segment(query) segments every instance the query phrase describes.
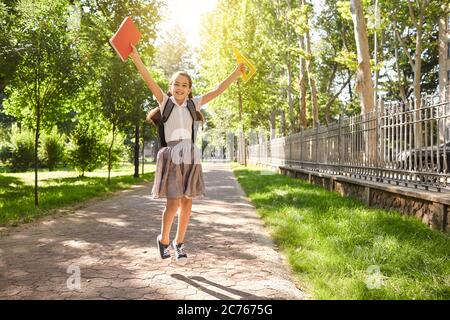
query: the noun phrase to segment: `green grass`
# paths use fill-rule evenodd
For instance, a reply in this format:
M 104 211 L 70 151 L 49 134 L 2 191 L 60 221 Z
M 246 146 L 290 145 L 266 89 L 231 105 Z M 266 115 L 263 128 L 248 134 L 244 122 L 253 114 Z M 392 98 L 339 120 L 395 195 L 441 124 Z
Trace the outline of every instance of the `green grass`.
M 257 166 L 244 167 L 234 164 L 233 169 L 236 177 L 254 204 L 279 247 L 287 256 L 297 279 L 301 286 L 316 299 L 450 299 L 450 237 L 446 234 L 428 229 L 424 224 L 416 219 L 380 209 L 366 208 L 362 203 L 299 180 L 276 174 L 265 175 Z
M 86 173 L 84 178 L 79 177 L 79 173 L 67 170 L 63 170 L 51 172 L 45 171 L 41 171 L 38 176 L 39 182 L 39 199 L 40 203 L 39 208 L 35 208 L 34 203 L 34 172 L 29 171 L 24 173 L 6 173 L 0 174 L 0 225 L 16 225 L 22 222 L 28 222 L 51 213 L 53 209 L 61 208 L 65 206 L 75 205 L 92 198 L 105 196 L 113 192 L 131 187 L 133 185 L 152 180 L 154 172 L 155 165 L 146 165 L 145 172 L 149 172 L 137 178 L 132 177 L 134 171 L 133 166 L 127 164 L 111 171 L 111 184 L 107 185 L 107 170 L 104 168 L 90 173 Z

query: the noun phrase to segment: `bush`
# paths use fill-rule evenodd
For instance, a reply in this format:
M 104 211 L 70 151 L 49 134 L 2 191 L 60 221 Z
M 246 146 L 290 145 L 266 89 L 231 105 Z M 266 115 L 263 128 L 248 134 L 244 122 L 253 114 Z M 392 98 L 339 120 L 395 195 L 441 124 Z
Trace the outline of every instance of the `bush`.
M 75 129 L 72 132 L 66 154 L 68 162 L 72 164 L 77 170 L 81 171 L 83 177 L 86 171 L 92 171 L 96 168 L 101 165 L 107 147 L 102 142 L 102 138 L 98 133 L 87 124 L 79 123 Z
M 11 132 L 10 142 L 6 142 L 1 148 L 0 155 L 1 153 L 1 160 L 13 171 L 25 171 L 33 166 L 34 162 L 34 133 L 30 130 L 24 129 L 20 129 L 16 126 L 13 126 Z
M 10 160 L 12 157 L 12 149 L 8 143 L 4 142 L 0 145 L 0 162 L 1 162 L 6 165 L 7 165 Z
M 63 157 L 64 141 L 64 136 L 58 134 L 56 128 L 48 134 L 44 134 L 41 139 L 41 147 L 39 151 L 39 157 L 45 166 L 46 165 L 49 169 L 49 171 L 53 171 L 55 168 L 58 162 L 62 161 Z

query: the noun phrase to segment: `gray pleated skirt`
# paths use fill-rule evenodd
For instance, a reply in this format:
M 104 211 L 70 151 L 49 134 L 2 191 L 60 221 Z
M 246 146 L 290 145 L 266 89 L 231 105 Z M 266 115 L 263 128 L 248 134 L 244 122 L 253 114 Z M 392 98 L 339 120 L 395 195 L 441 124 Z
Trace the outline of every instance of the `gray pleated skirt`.
M 153 199 L 164 198 L 170 199 L 189 198 L 196 198 L 204 195 L 205 189 L 201 164 L 201 151 L 193 144 L 191 140 L 170 141 L 167 146 L 158 151 L 157 157 L 155 177 L 152 192 Z

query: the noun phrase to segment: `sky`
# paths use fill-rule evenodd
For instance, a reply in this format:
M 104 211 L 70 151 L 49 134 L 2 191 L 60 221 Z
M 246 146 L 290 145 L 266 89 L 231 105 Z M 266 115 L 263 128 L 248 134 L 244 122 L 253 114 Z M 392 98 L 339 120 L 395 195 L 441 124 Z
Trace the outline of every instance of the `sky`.
M 171 27 L 177 24 L 184 30 L 185 36 L 189 44 L 194 47 L 200 47 L 200 41 L 201 19 L 202 14 L 212 11 L 216 6 L 218 0 L 166 0 L 167 5 L 167 9 L 165 13 L 167 17 L 163 18 L 165 20 L 160 24 L 161 32 L 161 36 L 166 31 L 171 29 Z

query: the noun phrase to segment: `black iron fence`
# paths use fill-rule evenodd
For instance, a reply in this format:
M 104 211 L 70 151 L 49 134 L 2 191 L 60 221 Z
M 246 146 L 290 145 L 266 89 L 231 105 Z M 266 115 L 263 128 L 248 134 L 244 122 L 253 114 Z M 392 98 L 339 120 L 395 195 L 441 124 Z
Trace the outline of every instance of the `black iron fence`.
M 250 163 L 260 163 L 275 166 L 287 166 L 339 175 L 343 175 L 380 182 L 438 191 L 448 187 L 450 179 L 450 123 L 449 119 L 450 99 L 446 95 L 434 95 L 423 95 L 419 105 L 413 99 L 405 102 L 385 103 L 381 100 L 377 103 L 376 111 L 366 114 L 350 117 L 340 117 L 338 122 L 330 126 L 305 130 L 289 136 L 266 140 L 267 134 L 253 133 L 254 140 L 248 148 L 248 159 Z

